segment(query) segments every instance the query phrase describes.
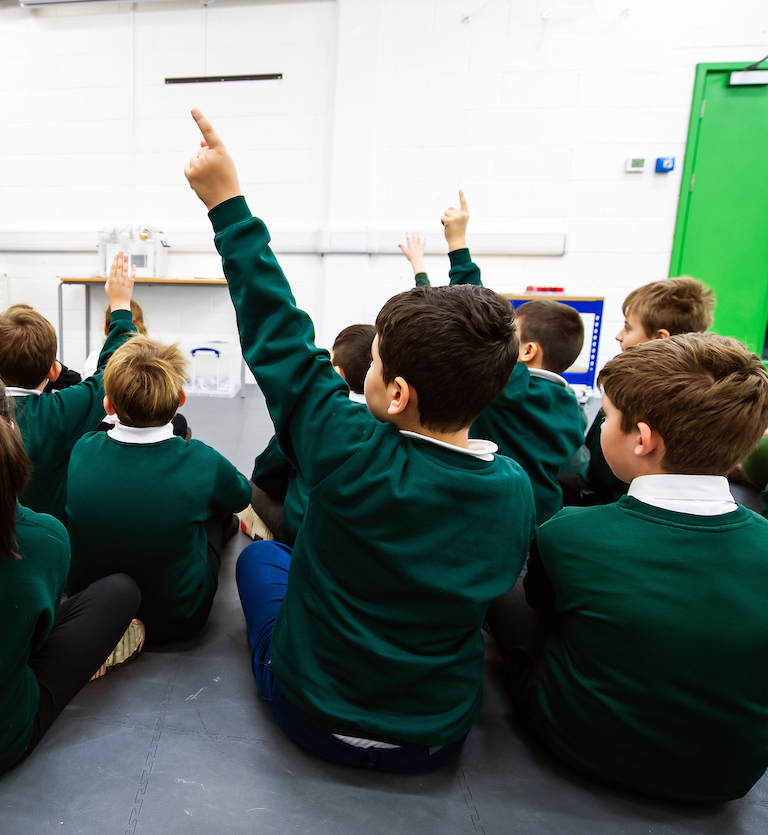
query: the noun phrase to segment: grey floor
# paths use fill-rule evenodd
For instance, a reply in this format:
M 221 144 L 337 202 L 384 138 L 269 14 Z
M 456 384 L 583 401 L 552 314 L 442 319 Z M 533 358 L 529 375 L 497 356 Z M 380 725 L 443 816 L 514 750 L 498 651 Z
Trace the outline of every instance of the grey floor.
M 484 708 L 458 762 L 429 775 L 396 776 L 364 772 L 324 763 L 287 741 L 259 702 L 250 670 L 245 632 L 234 582 L 234 562 L 249 540 L 240 533 L 228 548 L 209 625 L 194 641 L 144 652 L 133 664 L 86 686 L 61 716 L 29 760 L 0 778 L 0 835 L 71 835 L 75 833 L 146 835 L 281 834 L 355 835 L 359 833 L 529 835 L 714 835 L 768 832 L 768 780 L 764 777 L 744 799 L 721 805 L 693 805 L 661 801 L 600 786 L 555 761 L 519 728 L 500 684 L 498 654 L 488 643 Z M 247 400 L 191 398 L 184 410 L 196 437 L 216 447 L 249 475 L 254 455 L 264 446 L 271 432 L 261 396 L 250 386 Z

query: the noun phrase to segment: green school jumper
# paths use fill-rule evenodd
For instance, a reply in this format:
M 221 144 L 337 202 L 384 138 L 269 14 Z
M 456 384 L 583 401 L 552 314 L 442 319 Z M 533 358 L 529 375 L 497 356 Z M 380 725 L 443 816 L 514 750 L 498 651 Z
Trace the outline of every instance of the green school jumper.
M 251 479 L 254 484 L 274 498 L 284 502 L 283 531 L 287 544 L 293 545 L 300 525 L 304 517 L 308 501 L 308 491 L 303 479 L 282 453 L 276 436 L 273 436 L 264 451 L 256 458 Z M 449 253 L 451 268 L 449 274 L 452 284 L 470 284 L 481 285 L 479 268 L 471 261 L 468 248 Z M 431 286 L 426 273 L 418 273 L 415 277 L 417 286 Z
M 565 508 L 538 531 L 524 585 L 530 605 L 553 609 L 559 621 L 531 675 L 526 702 L 535 733 L 558 757 L 595 778 L 678 800 L 719 802 L 742 797 L 767 769 L 768 752 L 768 521 L 743 507 L 720 516 L 702 516 L 664 510 L 623 495 L 615 504 L 589 508 Z
M 95 432 L 85 435 L 74 447 L 70 461 L 67 503 L 72 549 L 72 559 L 67 592 L 72 595 L 96 580 L 121 571 L 131 576 L 141 589 L 142 601 L 137 616 L 145 623 L 148 641 L 154 643 L 190 638 L 202 628 L 208 616 L 217 585 L 207 558 L 206 520 L 217 513 L 240 511 L 250 503 L 251 485 L 230 462 L 212 448 L 196 440 L 188 442 L 177 436 L 149 444 L 118 442 L 106 432 Z
M 33 464 L 32 477 L 19 499 L 22 504 L 38 512 L 51 514 L 66 524 L 67 520 L 65 512 L 67 467 L 72 449 L 81 436 L 97 427 L 104 418 L 102 373 L 110 356 L 136 329 L 130 311 L 113 311 L 107 337 L 99 357 L 98 371 L 94 376 L 60 391 L 38 394 L 31 392 L 22 396 L 14 396 L 16 421 L 20 430 L 26 452 Z
M 471 427 L 470 437 L 490 438 L 498 444 L 500 453 L 507 455 L 518 462 L 530 477 L 537 510 L 537 523 L 542 524 L 562 508 L 562 492 L 557 477 L 560 470 L 584 443 L 583 419 L 576 396 L 561 377 L 546 372 L 542 375 L 537 369 L 529 370 L 524 363 L 518 361 L 506 386 L 489 407 L 481 413 Z
M 235 308 L 244 355 L 265 395 L 283 453 L 304 475 L 310 499 L 293 551 L 287 590 L 272 635 L 272 665 L 278 686 L 287 699 L 318 728 L 380 741 L 435 746 L 458 740 L 468 732 L 481 706 L 484 651 L 481 627 L 489 602 L 513 586 L 525 559 L 533 528 L 534 507 L 529 481 L 517 464 L 500 455 L 488 461 L 400 433 L 393 424 L 378 422 L 362 405 L 349 401 L 345 381 L 333 371 L 327 351 L 316 348 L 311 319 L 297 308 L 288 284 L 270 248 L 268 231 L 261 221 L 252 217 L 242 196 L 215 207 L 210 214 Z
M 251 481 L 258 487 L 278 501 L 283 501 L 283 514 L 282 527 L 286 544 L 293 545 L 308 504 L 308 493 L 304 481 L 299 472 L 295 469 L 282 452 L 276 435 L 273 435 L 265 449 L 255 460 Z
M 562 492 L 556 476 L 584 443 L 583 417 L 575 395 L 560 375 L 532 372 L 521 362 L 517 362 L 506 386 L 489 407 L 480 414 L 470 429 L 470 438 L 489 438 L 499 446 L 499 452 L 517 461 L 530 477 L 537 511 L 537 524 L 542 524 L 562 507 Z M 482 284 L 479 268 L 473 263 L 468 248 L 449 252 L 450 266 L 450 284 Z M 430 285 L 427 274 L 422 272 L 415 275 L 416 286 Z
M 0 558 L 0 717 L 0 773 L 8 770 L 23 756 L 29 743 L 39 702 L 39 687 L 35 675 L 27 664 L 30 655 L 40 649 L 52 627 L 66 580 L 69 563 L 69 542 L 66 530 L 59 521 L 47 515 L 39 514 L 17 504 L 16 517 L 17 550 L 22 559 Z

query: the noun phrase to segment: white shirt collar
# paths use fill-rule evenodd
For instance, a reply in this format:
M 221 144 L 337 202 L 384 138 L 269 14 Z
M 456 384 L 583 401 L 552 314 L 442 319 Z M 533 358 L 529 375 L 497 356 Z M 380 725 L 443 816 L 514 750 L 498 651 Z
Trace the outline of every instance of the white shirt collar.
M 531 377 L 538 377 L 555 383 L 563 387 L 567 387 L 569 385 L 563 376 L 545 369 L 535 368 L 528 368 Z
M 399 430 L 402 435 L 408 437 L 427 441 L 447 449 L 477 458 L 484 461 L 494 461 L 494 453 L 498 450 L 498 446 L 491 441 L 479 439 L 469 439 L 469 448 L 464 448 L 421 434 L 407 430 Z
M 132 427 L 117 423 L 106 433 L 114 440 L 126 443 L 135 444 L 150 444 L 169 439 L 173 436 L 173 427 L 170 423 L 166 425 L 158 427 Z
M 13 386 L 7 386 L 5 390 L 8 395 L 17 397 L 21 396 L 40 395 L 44 392 L 39 390 Z
M 739 508 L 730 491 L 728 480 L 723 476 L 671 474 L 658 474 L 637 477 L 631 483 L 626 494 L 646 504 L 668 510 L 696 515 L 709 516 L 719 515 L 731 512 Z
M 349 399 L 354 402 L 362 404 L 366 404 L 365 394 L 359 394 L 350 390 L 349 395 Z

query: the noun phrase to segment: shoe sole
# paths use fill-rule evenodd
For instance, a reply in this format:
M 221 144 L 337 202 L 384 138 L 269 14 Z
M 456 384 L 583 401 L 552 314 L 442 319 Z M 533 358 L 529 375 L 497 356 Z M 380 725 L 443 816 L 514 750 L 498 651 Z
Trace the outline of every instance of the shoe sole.
M 129 663 L 136 658 L 143 648 L 145 642 L 146 632 L 143 623 L 137 619 L 133 619 L 131 623 L 112 652 L 96 673 L 92 676 L 91 681 L 117 669 Z

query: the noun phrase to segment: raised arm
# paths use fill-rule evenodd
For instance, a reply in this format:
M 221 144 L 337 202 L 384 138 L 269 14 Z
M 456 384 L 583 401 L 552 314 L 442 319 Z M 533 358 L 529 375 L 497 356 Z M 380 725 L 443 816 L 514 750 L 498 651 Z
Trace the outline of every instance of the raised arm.
M 445 232 L 451 266 L 449 273 L 450 284 L 470 284 L 482 286 L 480 270 L 472 260 L 466 242 L 466 231 L 469 219 L 468 205 L 463 191 L 459 190 L 460 209 L 450 206 L 444 214 L 441 219 Z
M 191 186 L 206 205 L 216 234 L 215 239 L 237 315 L 238 328 L 243 355 L 265 396 L 281 448 L 290 462 L 300 470 L 307 484 L 311 486 L 333 471 L 369 439 L 377 424 L 367 410 L 349 400 L 347 383 L 332 369 L 328 352 L 315 347 L 313 325 L 308 315 L 297 307 L 286 278 L 269 246 L 269 234 L 263 222 L 252 217 L 241 193 L 235 165 L 220 138 L 200 111 L 192 110 L 204 138 L 200 150 L 184 169 Z
M 426 245 L 426 240 L 421 238 L 420 233 L 416 232 L 406 232 L 407 245 L 398 244 L 401 250 L 413 268 L 416 286 L 430 286 L 430 282 L 424 267 L 424 261 L 423 257 Z
M 99 356 L 97 368 L 97 373 L 103 371 L 109 359 L 114 352 L 125 340 L 128 334 L 136 331 L 132 319 L 130 304 L 134 285 L 136 270 L 135 264 L 129 271 L 127 256 L 121 251 L 114 258 L 105 287 L 105 291 L 109 302 L 111 314 L 123 311 L 118 316 L 111 315 L 108 334 Z

